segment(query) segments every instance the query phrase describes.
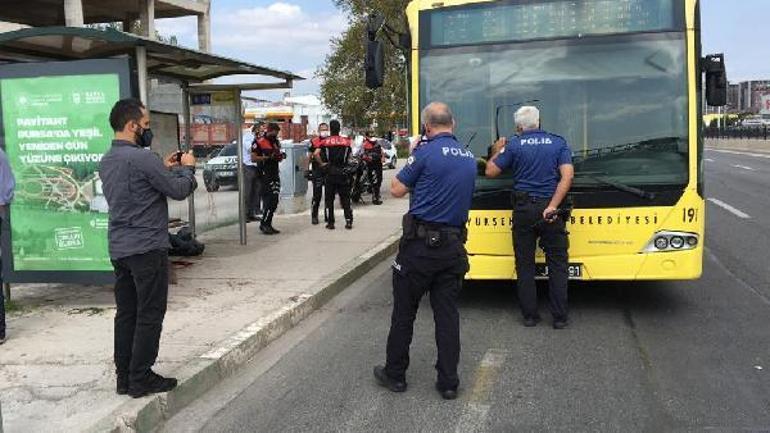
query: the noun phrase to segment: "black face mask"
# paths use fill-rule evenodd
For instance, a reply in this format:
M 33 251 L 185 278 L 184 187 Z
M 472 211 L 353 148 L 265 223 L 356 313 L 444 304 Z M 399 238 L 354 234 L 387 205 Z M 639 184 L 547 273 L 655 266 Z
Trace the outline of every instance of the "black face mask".
M 153 134 L 152 130 L 148 128 L 149 129 L 142 129 L 142 134 L 137 134 L 136 143 L 139 147 L 147 148 L 151 146 L 153 139 Z

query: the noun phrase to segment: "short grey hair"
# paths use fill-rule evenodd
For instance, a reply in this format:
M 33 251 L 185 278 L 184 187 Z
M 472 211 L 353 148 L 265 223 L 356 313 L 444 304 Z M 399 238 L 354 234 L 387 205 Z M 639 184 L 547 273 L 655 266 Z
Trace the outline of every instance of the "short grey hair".
M 540 112 L 538 108 L 533 106 L 523 106 L 517 110 L 514 116 L 514 119 L 516 127 L 524 131 L 538 129 L 540 125 Z
M 451 110 L 447 104 L 439 102 L 434 102 L 426 106 L 422 112 L 422 122 L 424 125 L 438 127 L 454 127 L 454 117 Z

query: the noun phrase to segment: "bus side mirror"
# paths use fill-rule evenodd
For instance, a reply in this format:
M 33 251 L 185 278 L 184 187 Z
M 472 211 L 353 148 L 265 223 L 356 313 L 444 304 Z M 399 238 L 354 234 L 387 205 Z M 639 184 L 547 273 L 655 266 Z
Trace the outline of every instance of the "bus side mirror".
M 702 60 L 703 67 L 703 71 L 706 75 L 706 98 L 708 105 L 719 107 L 727 105 L 727 94 L 728 86 L 726 70 L 723 53 L 722 54 L 708 55 Z
M 384 53 L 383 44 L 381 41 L 373 40 L 367 40 L 367 45 L 365 63 L 364 67 L 365 71 L 365 78 L 366 86 L 370 89 L 376 89 L 383 86 L 385 73 L 384 68 Z

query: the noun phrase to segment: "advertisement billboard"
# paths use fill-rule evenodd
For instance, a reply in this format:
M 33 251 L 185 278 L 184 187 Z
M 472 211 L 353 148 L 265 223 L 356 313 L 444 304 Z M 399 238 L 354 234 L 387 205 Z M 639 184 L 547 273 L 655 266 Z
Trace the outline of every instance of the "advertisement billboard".
M 0 89 L 2 141 L 17 182 L 14 200 L 10 208 L 9 230 L 4 226 L 4 252 L 10 253 L 9 259 L 4 258 L 5 280 L 12 282 L 93 282 L 110 280 L 112 271 L 107 246 L 108 210 L 98 171 L 100 161 L 111 145 L 113 133 L 109 123 L 109 112 L 117 100 L 130 95 L 128 60 L 109 59 L 77 62 L 9 65 L 0 67 Z

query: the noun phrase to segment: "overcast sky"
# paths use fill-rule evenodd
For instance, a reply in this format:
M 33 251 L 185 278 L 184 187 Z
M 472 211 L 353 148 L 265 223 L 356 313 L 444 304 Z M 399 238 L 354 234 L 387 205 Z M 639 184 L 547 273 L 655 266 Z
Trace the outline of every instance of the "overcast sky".
M 347 18 L 335 8 L 330 0 L 212 0 L 212 34 L 213 53 L 273 68 L 294 72 L 309 79 L 297 83 L 293 92 L 297 94 L 318 93 L 318 82 L 312 77 L 329 50 L 329 39 L 342 33 L 347 26 Z M 770 78 L 770 46 L 765 38 L 759 39 L 770 15 L 770 0 L 702 0 L 703 36 L 704 54 L 725 52 L 730 81 Z M 176 35 L 184 46 L 197 47 L 197 27 L 195 18 L 159 20 L 158 29 L 163 35 Z M 273 99 L 277 94 L 265 95 Z

